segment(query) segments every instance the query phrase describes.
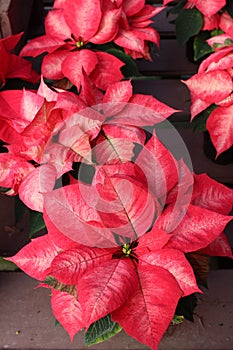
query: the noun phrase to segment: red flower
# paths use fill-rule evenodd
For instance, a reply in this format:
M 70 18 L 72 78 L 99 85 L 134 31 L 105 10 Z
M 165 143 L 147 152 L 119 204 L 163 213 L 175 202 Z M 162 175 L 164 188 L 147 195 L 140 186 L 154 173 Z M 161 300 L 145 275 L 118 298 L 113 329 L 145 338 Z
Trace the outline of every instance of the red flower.
M 48 234 L 35 239 L 9 260 L 13 261 L 25 272 L 41 281 L 41 286 L 52 288 L 51 304 L 55 316 L 68 332 L 71 338 L 81 329 L 89 327 L 92 323 L 108 314 L 124 328 L 127 333 L 153 349 L 157 349 L 159 341 L 172 320 L 178 301 L 181 297 L 199 291 L 192 268 L 186 259 L 185 254 L 190 252 L 204 250 L 212 255 L 221 244 L 221 254 L 229 256 L 229 247 L 222 232 L 226 225 L 233 217 L 227 216 L 232 204 L 233 194 L 222 185 L 218 186 L 204 174 L 195 177 L 193 195 L 192 193 L 193 179 L 192 174 L 182 161 L 177 162 L 154 133 L 147 142 L 142 125 L 153 125 L 167 117 L 174 111 L 150 96 L 132 94 L 130 82 L 126 81 L 114 84 L 108 88 L 102 99 L 102 103 L 94 108 L 81 108 L 85 103 L 76 95 L 66 92 L 60 93 L 53 106 L 53 111 L 61 110 L 65 122 L 54 129 L 54 134 L 44 151 L 46 162 L 30 172 L 21 184 L 21 197 L 30 208 L 31 203 L 36 203 L 43 212 Z M 70 170 L 67 165 L 68 159 L 66 151 L 71 153 L 71 163 L 78 158 L 82 166 L 85 160 L 94 169 L 91 181 L 87 184 L 70 176 L 70 184 L 53 190 L 53 186 L 62 162 L 66 172 Z M 134 151 L 135 143 L 142 147 L 136 156 Z M 41 130 L 46 126 L 42 123 Z
M 82 245 L 69 239 L 60 232 L 45 212 L 44 217 L 48 231 L 47 235 L 35 239 L 9 260 L 14 262 L 29 275 L 42 281 L 41 286 L 53 288 L 51 301 L 54 314 L 68 332 L 71 338 L 82 328 L 88 328 L 92 323 L 110 313 L 113 320 L 117 321 L 125 330 L 129 334 L 152 349 L 157 349 L 159 341 L 166 330 L 173 317 L 177 303 L 180 297 L 199 291 L 195 279 L 193 271 L 184 254 L 201 249 L 212 254 L 222 245 L 221 254 L 229 254 L 229 247 L 221 233 L 231 217 L 219 213 L 214 203 L 220 206 L 224 197 L 229 203 L 229 207 L 224 209 L 219 207 L 224 212 L 228 211 L 232 202 L 232 194 L 222 185 L 217 186 L 217 192 L 213 191 L 216 184 L 205 175 L 198 175 L 194 184 L 193 204 L 189 206 L 188 211 L 179 225 L 171 230 L 169 226 L 174 203 L 169 204 L 149 231 L 134 241 L 124 242 L 119 235 L 120 241 L 113 247 L 99 248 Z M 70 207 L 73 211 L 73 221 L 64 212 L 68 232 L 75 220 L 80 220 L 74 231 L 79 229 L 79 237 L 85 236 L 90 238 L 95 229 L 103 230 L 98 223 L 89 220 L 101 218 L 86 208 L 75 188 L 78 184 L 53 191 L 55 196 L 65 190 Z M 139 179 L 138 183 L 141 187 L 141 193 L 137 195 L 137 200 L 142 200 L 146 194 L 144 185 Z M 133 216 L 138 215 L 137 210 L 133 211 L 127 211 L 132 227 L 136 228 Z M 105 182 L 102 188 L 102 195 L 105 190 L 110 203 L 109 183 Z M 45 209 L 51 209 L 52 202 L 48 201 Z M 198 191 L 204 186 L 207 193 Z M 126 163 L 118 167 L 124 169 Z M 132 177 L 128 176 L 128 180 L 133 181 Z M 60 224 L 65 220 L 61 217 Z M 124 197 L 124 192 L 118 194 Z M 151 225 L 146 215 L 148 225 Z M 112 166 L 107 166 L 110 171 Z M 59 211 L 57 216 L 63 212 Z
M 233 145 L 233 119 L 232 115 L 233 105 L 233 85 L 232 81 L 233 55 L 233 45 L 220 49 L 211 55 L 201 63 L 197 74 L 185 81 L 183 81 L 189 89 L 191 94 L 191 116 L 193 118 L 213 104 L 218 105 L 209 115 L 206 125 L 213 143 L 217 151 L 217 155 L 225 151 Z
M 213 16 L 214 15 L 223 8 L 226 4 L 226 0 L 188 0 L 185 6 L 185 8 L 191 8 L 195 6 L 204 16 L 209 17 Z M 163 0 L 163 4 L 166 5 L 167 5 L 173 1 L 174 0 Z
M 13 50 L 19 41 L 23 33 L 19 33 L 21 34 L 12 35 L 0 40 L 0 54 L 1 58 L 0 65 L 0 87 L 4 86 L 7 78 L 20 78 L 27 81 L 33 82 L 37 82 L 39 78 L 38 74 L 32 70 L 31 63 L 24 59 L 12 53 Z
M 223 8 L 226 4 L 226 0 L 190 0 L 192 1 L 187 1 L 197 7 L 198 10 L 204 15 L 208 17 L 215 15 L 215 14 Z
M 148 46 L 148 42 L 152 42 L 159 46 L 159 33 L 153 28 L 149 26 L 153 21 L 150 19 L 164 9 L 164 7 L 154 7 L 150 5 L 145 4 L 145 0 L 138 0 L 134 1 L 130 0 L 123 0 L 123 6 L 121 16 L 119 32 L 114 40 L 115 43 L 120 46 L 123 47 L 125 52 L 133 57 L 134 59 L 144 57 L 151 60 Z
M 55 1 L 53 10 L 48 13 L 45 22 L 45 35 L 34 39 L 20 51 L 22 56 L 36 56 L 44 52 L 48 52 L 43 61 L 42 68 L 42 75 L 47 78 L 54 80 L 58 80 L 66 77 L 80 89 L 83 70 L 99 88 L 106 89 L 106 86 L 112 82 L 118 81 L 124 78 L 119 69 L 124 65 L 118 58 L 103 52 L 95 52 L 88 49 L 88 43 L 101 44 L 111 41 L 115 36 L 118 30 L 118 22 L 122 7 L 110 8 L 107 6 L 105 1 L 93 0 L 86 1 L 80 0 L 68 1 Z M 105 77 L 106 71 L 108 75 L 108 82 Z M 114 70 L 110 68 L 114 66 Z

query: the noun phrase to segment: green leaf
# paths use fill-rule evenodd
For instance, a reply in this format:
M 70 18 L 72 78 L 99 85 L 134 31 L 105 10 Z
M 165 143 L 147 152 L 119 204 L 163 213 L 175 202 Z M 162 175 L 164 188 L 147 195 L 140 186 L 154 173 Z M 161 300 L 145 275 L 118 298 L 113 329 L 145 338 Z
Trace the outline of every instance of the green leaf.
M 207 31 L 201 31 L 194 39 L 194 60 L 197 61 L 204 56 L 213 52 L 215 51 L 211 48 L 206 41 L 210 37 L 210 33 Z
M 205 110 L 197 115 L 193 120 L 191 123 L 192 127 L 193 125 L 194 130 L 199 130 L 206 131 L 206 122 L 210 114 L 217 106 L 213 104 Z
M 211 36 L 212 37 L 220 35 L 224 33 L 224 30 L 223 32 L 220 28 L 216 28 L 214 29 L 210 32 Z
M 119 46 L 112 42 L 100 45 L 91 44 L 92 49 L 96 50 L 95 49 L 103 51 L 113 55 L 118 58 L 123 62 L 126 64 L 121 69 L 121 70 L 125 78 L 135 76 L 139 76 L 141 75 L 138 70 L 135 60 L 130 56 L 125 53 Z
M 191 295 L 181 298 L 178 303 L 175 313 L 175 315 L 182 316 L 186 319 L 192 322 L 194 321 L 193 317 L 194 311 L 197 305 L 197 296 L 196 298 L 195 294 L 191 294 Z
M 9 261 L 3 259 L 5 258 L 1 257 L 0 258 L 0 271 L 12 271 L 19 270 L 19 268 L 13 263 Z
M 125 63 L 125 66 L 122 67 L 121 70 L 125 78 L 135 76 L 139 76 L 141 75 L 138 70 L 135 60 L 132 59 L 132 57 L 126 54 L 121 50 L 116 48 L 111 48 L 106 51 L 106 52 L 113 55 L 118 58 L 123 62 Z
M 60 325 L 61 325 L 59 321 L 55 318 L 54 323 L 54 327 L 56 327 Z
M 25 213 L 26 208 L 25 204 L 21 201 L 18 195 L 16 196 L 15 197 L 15 225 L 21 221 L 22 220 Z
M 187 0 L 181 0 L 177 2 L 175 1 L 174 1 L 170 3 L 169 2 L 169 6 L 173 6 L 169 8 L 168 9 L 168 14 L 177 14 L 182 10 L 184 6 L 187 2 Z
M 86 346 L 90 346 L 90 345 L 99 343 L 105 341 L 110 338 L 119 333 L 122 329 L 118 323 L 114 322 L 111 321 L 110 314 L 105 317 L 100 319 L 92 324 L 89 328 L 85 334 L 84 341 Z
M 41 283 L 43 283 L 55 289 L 56 290 L 60 290 L 60 291 L 68 293 L 76 297 L 77 299 L 77 290 L 75 285 L 68 285 L 58 281 L 57 279 L 52 276 L 47 276 L 45 280 Z
M 36 211 L 32 211 L 31 209 L 30 214 L 30 225 L 29 236 L 30 238 L 36 233 L 40 231 L 46 227 L 44 222 L 43 215 L 42 213 Z
M 182 323 L 184 320 L 184 316 L 180 315 L 174 315 L 173 320 L 171 322 L 172 327 L 174 325 L 176 325 Z
M 203 25 L 203 21 L 202 14 L 196 9 L 184 9 L 186 10 L 181 10 L 175 22 L 176 26 L 176 36 L 179 43 L 181 45 L 185 44 L 190 38 L 198 34 L 200 31 Z

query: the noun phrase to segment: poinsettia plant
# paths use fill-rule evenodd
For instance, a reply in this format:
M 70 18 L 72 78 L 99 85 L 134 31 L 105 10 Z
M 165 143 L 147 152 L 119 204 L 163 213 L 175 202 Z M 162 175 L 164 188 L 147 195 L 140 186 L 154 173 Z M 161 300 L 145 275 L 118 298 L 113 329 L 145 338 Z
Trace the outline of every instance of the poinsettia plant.
M 233 37 L 233 10 L 231 1 L 182 1 L 176 2 L 164 0 L 163 4 L 168 6 L 172 5 L 170 12 L 177 15 L 175 22 L 177 39 L 182 44 L 186 43 L 191 37 L 193 40 L 194 61 L 201 61 L 198 69 L 198 73 L 193 76 L 184 82 L 190 91 L 191 97 L 191 121 L 195 120 L 195 127 L 208 131 L 212 142 L 216 150 L 216 157 L 233 146 L 232 93 L 232 72 L 233 64 L 232 59 Z
M 133 60 L 143 57 L 150 60 L 150 42 L 159 45 L 159 34 L 151 26 L 151 18 L 163 10 L 164 6 L 156 7 L 146 4 L 144 0 L 91 0 L 56 0 L 45 21 L 45 35 L 32 40 L 24 47 L 18 60 L 24 65 L 24 56 L 36 56 L 43 54 L 40 84 L 35 76 L 16 75 L 23 79 L 30 78 L 33 86 L 19 90 L 5 90 L 0 92 L 0 138 L 2 143 L 0 157 L 0 185 L 5 195 L 18 196 L 39 224 L 32 229 L 33 233 L 44 227 L 47 233 L 33 239 L 14 256 L 7 258 L 27 274 L 39 281 L 39 287 L 50 288 L 52 309 L 56 319 L 68 332 L 72 341 L 77 332 L 85 330 L 85 344 L 96 343 L 120 332 L 122 327 L 130 336 L 156 350 L 159 343 L 170 324 L 181 322 L 184 317 L 192 319 L 192 313 L 185 313 L 185 304 L 194 309 L 196 293 L 202 293 L 200 287 L 206 283 L 205 273 L 208 269 L 208 257 L 213 255 L 233 257 L 224 229 L 232 219 L 233 191 L 204 174 L 194 175 L 190 162 L 185 163 L 183 158 L 188 159 L 185 147 L 168 118 L 178 111 L 150 95 L 135 94 L 129 76 L 137 72 Z M 230 106 L 232 87 L 230 47 L 223 47 L 201 65 L 198 75 L 185 82 L 192 92 L 192 116 L 216 104 L 214 112 Z M 175 157 L 169 147 L 170 134 L 184 152 Z M 11 78 L 3 63 L 2 80 Z M 8 37 L 4 42 L 15 42 L 14 37 Z M 203 8 L 195 2 L 199 11 Z
M 207 129 L 210 135 L 212 142 L 216 149 L 216 156 L 229 149 L 233 144 L 233 125 L 232 110 L 233 106 L 232 101 L 232 94 L 233 90 L 232 75 L 233 63 L 232 59 L 233 47 L 233 41 L 225 34 L 210 39 L 209 42 L 217 50 L 204 60 L 200 65 L 197 73 L 189 79 L 185 81 L 183 81 L 190 90 L 191 98 L 191 121 L 194 118 L 199 119 L 202 127 Z
M 182 45 L 191 40 L 193 49 L 193 56 L 191 59 L 198 62 L 208 55 L 213 52 L 213 48 L 208 44 L 207 40 L 210 38 L 220 34 L 225 33 L 232 38 L 233 32 L 233 9 L 231 0 L 186 0 L 177 1 L 169 0 L 164 0 L 163 4 L 169 7 L 168 13 L 175 17 L 174 21 L 176 26 L 176 34 L 178 42 Z

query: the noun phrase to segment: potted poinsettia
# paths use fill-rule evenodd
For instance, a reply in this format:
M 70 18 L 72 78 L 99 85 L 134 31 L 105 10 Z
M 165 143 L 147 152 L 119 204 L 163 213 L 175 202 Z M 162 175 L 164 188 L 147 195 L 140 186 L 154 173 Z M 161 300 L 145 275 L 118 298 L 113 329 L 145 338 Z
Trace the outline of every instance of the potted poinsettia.
M 191 163 L 185 164 L 182 158 L 189 159 L 186 148 L 173 126 L 167 119 L 174 113 L 179 112 L 150 95 L 134 94 L 130 79 L 124 79 L 124 72 L 135 71 L 134 59 L 141 57 L 150 59 L 148 41 L 159 44 L 159 34 L 150 26 L 151 18 L 164 8 L 155 8 L 139 0 L 110 1 L 106 0 L 84 1 L 56 0 L 45 21 L 45 35 L 32 40 L 23 48 L 21 55 L 36 56 L 46 52 L 42 62 L 42 74 L 40 84 L 29 89 L 0 91 L 1 139 L 7 152 L 0 153 L 0 185 L 7 195 L 19 195 L 20 200 L 40 219 L 46 229 L 46 234 L 33 239 L 14 256 L 7 259 L 15 263 L 26 273 L 39 281 L 39 287 L 51 288 L 51 304 L 55 318 L 67 331 L 72 339 L 79 330 L 85 330 L 85 343 L 90 344 L 104 340 L 124 329 L 131 336 L 153 349 L 157 349 L 159 342 L 170 324 L 181 321 L 185 313 L 179 309 L 183 302 L 195 298 L 195 293 L 202 293 L 200 284 L 204 282 L 195 261 L 214 255 L 232 256 L 231 248 L 223 231 L 232 218 L 229 214 L 233 201 L 233 191 L 203 174 L 199 175 L 193 174 Z M 175 157 L 168 146 L 172 135 L 182 152 Z M 95 329 L 100 330 L 94 338 Z
M 190 90 L 191 96 L 191 121 L 193 121 L 194 126 L 205 131 L 205 148 L 208 156 L 212 159 L 217 158 L 217 162 L 224 163 L 231 162 L 231 154 L 233 142 L 233 131 L 231 114 L 232 98 L 232 63 L 231 59 L 233 43 L 233 15 L 231 1 L 218 1 L 212 0 L 207 3 L 198 1 L 186 1 L 179 3 L 168 1 L 164 1 L 164 5 L 172 5 L 170 11 L 178 14 L 175 21 L 176 27 L 176 33 L 178 41 L 183 44 L 191 38 L 193 43 L 193 52 L 192 59 L 200 62 L 198 73 L 184 82 Z
M 190 90 L 191 96 L 191 115 L 192 121 L 195 117 L 200 119 L 202 123 L 206 124 L 206 128 L 208 131 L 213 144 L 216 150 L 216 157 L 230 148 L 233 144 L 232 94 L 233 89 L 232 78 L 232 71 L 233 65 L 231 59 L 233 47 L 233 34 L 230 38 L 227 34 L 222 34 L 222 35 L 214 37 L 208 40 L 209 44 L 216 48 L 216 51 L 204 60 L 199 67 L 198 73 L 184 82 Z
M 214 0 L 204 1 L 194 0 L 190 1 L 188 0 L 180 1 L 164 0 L 162 4 L 168 6 L 168 14 L 175 15 L 175 19 L 176 35 L 178 42 L 182 45 L 186 43 L 188 48 L 187 53 L 188 58 L 193 62 L 199 62 L 213 52 L 213 48 L 209 45 L 207 40 L 219 34 L 225 33 L 229 35 L 232 35 L 233 14 L 231 0 Z

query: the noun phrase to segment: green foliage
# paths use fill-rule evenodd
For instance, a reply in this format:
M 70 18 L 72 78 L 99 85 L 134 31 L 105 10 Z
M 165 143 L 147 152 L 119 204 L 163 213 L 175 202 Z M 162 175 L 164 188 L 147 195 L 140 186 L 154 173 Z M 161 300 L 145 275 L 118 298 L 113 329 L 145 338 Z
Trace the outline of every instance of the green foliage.
M 106 52 L 113 55 L 118 58 L 125 63 L 125 66 L 122 67 L 121 70 L 125 78 L 130 77 L 136 76 L 140 76 L 135 60 L 132 59 L 132 57 L 126 54 L 121 50 L 116 48 L 111 48 L 106 51 Z
M 56 290 L 60 290 L 60 291 L 68 293 L 76 297 L 77 297 L 77 290 L 75 285 L 70 285 L 64 284 L 61 282 L 60 282 L 55 278 L 51 276 L 47 276 L 43 283 L 55 289 Z
M 175 313 L 175 315 L 179 316 L 183 316 L 186 319 L 192 322 L 194 321 L 193 317 L 194 311 L 197 305 L 197 298 L 195 294 L 191 294 L 191 295 L 181 298 L 178 303 Z
M 205 110 L 197 115 L 193 120 L 192 123 L 192 127 L 193 125 L 194 130 L 199 130 L 206 131 L 206 122 L 210 114 L 217 106 L 213 104 Z
M 220 28 L 215 28 L 217 29 L 214 29 L 210 32 L 211 36 L 212 37 L 220 35 L 224 33 Z
M 173 320 L 171 322 L 172 327 L 174 325 L 176 325 L 182 323 L 184 320 L 184 316 L 180 315 L 174 315 Z
M 210 33 L 207 31 L 201 31 L 194 39 L 194 46 L 193 44 L 194 52 L 194 60 L 197 61 L 201 58 L 202 58 L 208 54 L 209 54 L 215 51 L 210 47 L 206 41 L 210 37 Z
M 198 34 L 200 31 L 203 25 L 203 20 L 202 15 L 198 10 L 194 8 L 195 9 L 189 9 L 181 10 L 175 22 L 176 26 L 176 36 L 179 43 L 181 45 L 185 44 L 190 38 Z
M 177 14 L 182 10 L 184 6 L 187 2 L 187 0 L 181 0 L 177 2 L 174 2 L 176 1 L 169 3 L 169 6 L 173 6 L 172 7 L 168 9 L 168 14 Z
M 108 43 L 100 45 L 94 45 L 92 44 L 93 49 L 95 49 L 103 51 L 113 55 L 114 56 L 118 58 L 123 62 L 126 64 L 121 69 L 121 71 L 125 78 L 131 78 L 134 76 L 141 76 L 141 75 L 138 70 L 136 62 L 132 57 L 128 55 L 123 51 L 121 47 L 117 46 L 115 43 L 111 42 L 112 43 Z
M 45 228 L 45 222 L 44 224 L 43 214 L 39 212 L 31 210 L 30 211 L 30 224 L 29 237 L 31 238 L 32 236 L 40 231 Z
M 1 257 L 0 258 L 0 271 L 12 271 L 19 270 L 19 268 L 13 263 L 9 261 L 3 259 L 5 258 Z
M 122 329 L 119 325 L 118 323 L 114 322 L 111 321 L 110 314 L 105 317 L 100 319 L 92 324 L 89 328 L 85 335 L 84 341 L 86 346 L 90 346 L 90 345 L 99 343 L 105 341 L 110 338 L 119 333 Z

